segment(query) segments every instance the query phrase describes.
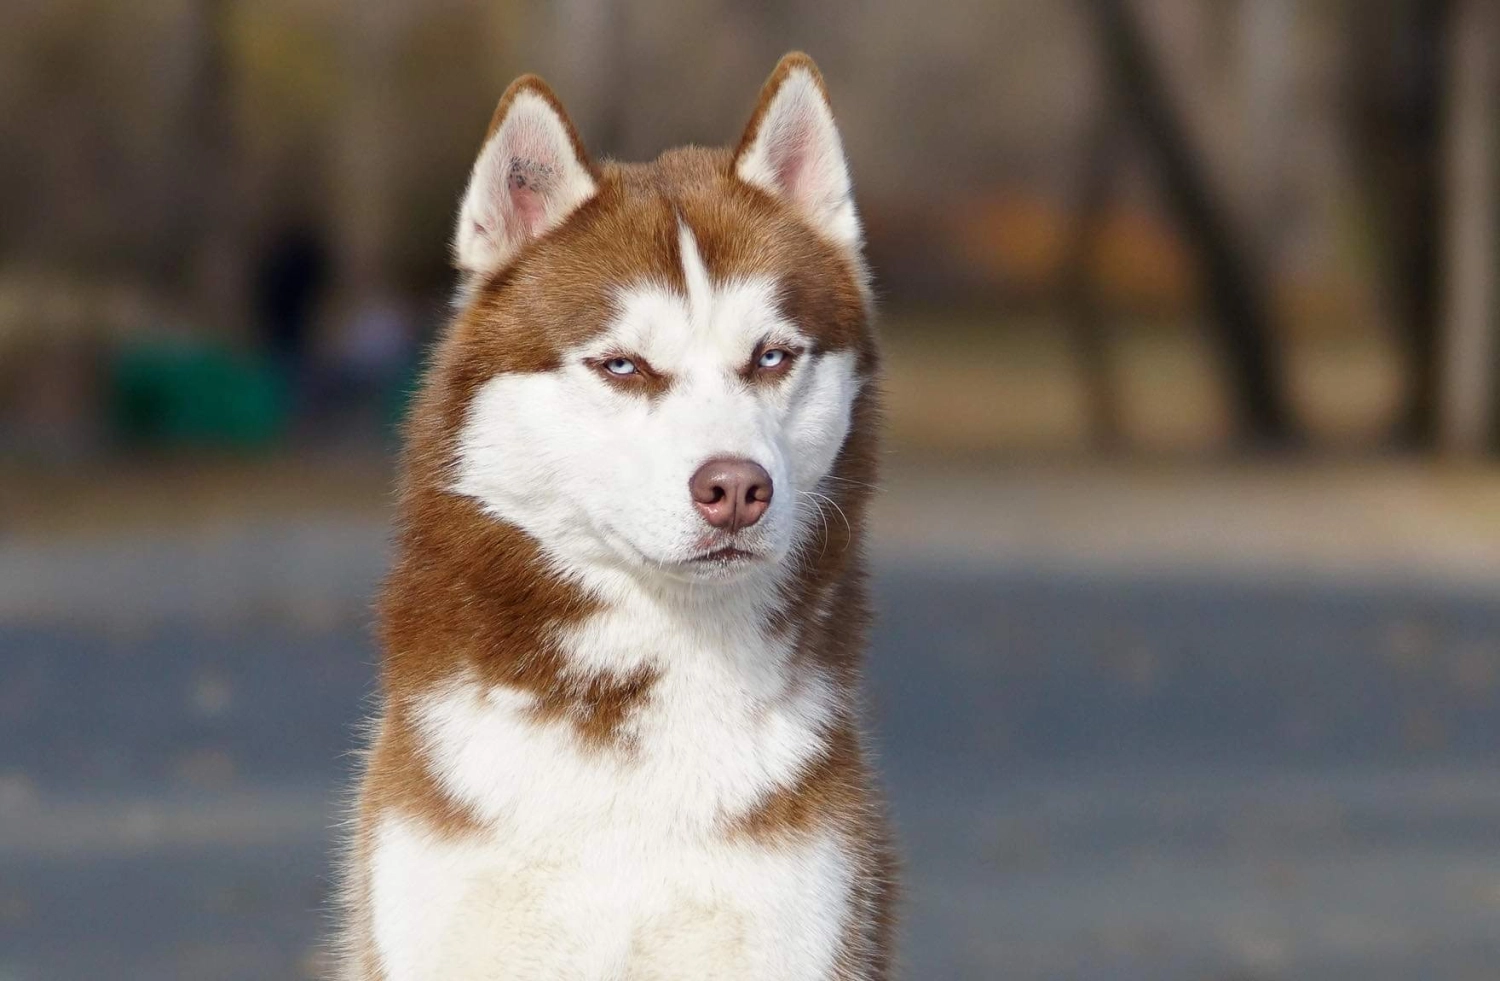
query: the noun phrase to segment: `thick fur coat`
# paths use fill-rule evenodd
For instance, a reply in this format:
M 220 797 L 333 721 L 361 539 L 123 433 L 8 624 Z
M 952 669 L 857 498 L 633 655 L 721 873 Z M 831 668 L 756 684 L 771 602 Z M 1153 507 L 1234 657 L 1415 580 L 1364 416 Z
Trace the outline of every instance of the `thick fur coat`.
M 341 914 L 342 977 L 364 981 L 465 981 L 473 979 L 876 981 L 889 977 L 893 860 L 860 729 L 859 668 L 868 617 L 862 544 L 876 460 L 878 358 L 849 175 L 821 76 L 807 56 L 791 54 L 773 72 L 736 149 L 672 149 L 650 164 L 591 163 L 556 96 L 536 77 L 517 79 L 498 106 L 461 207 L 454 253 L 463 278 L 455 317 L 441 338 L 407 429 L 394 563 L 381 604 L 381 704 L 362 774 Z

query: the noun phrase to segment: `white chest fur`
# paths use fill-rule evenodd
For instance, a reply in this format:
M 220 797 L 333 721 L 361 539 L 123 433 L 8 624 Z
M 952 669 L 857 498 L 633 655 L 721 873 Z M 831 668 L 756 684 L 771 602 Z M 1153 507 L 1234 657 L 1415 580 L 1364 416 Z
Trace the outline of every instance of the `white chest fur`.
M 585 981 L 704 981 L 711 979 L 811 981 L 830 977 L 847 908 L 851 869 L 833 839 L 814 839 L 794 848 L 642 838 L 613 827 L 517 843 L 504 840 L 445 842 L 401 819 L 389 819 L 377 832 L 372 881 L 373 923 L 377 947 L 388 981 L 524 981 L 550 979 Z
M 789 788 L 823 748 L 824 734 L 840 708 L 836 691 L 817 674 L 786 672 L 786 647 L 720 619 L 702 631 L 649 629 L 650 609 L 617 609 L 586 624 L 567 639 L 571 662 L 592 671 L 626 671 L 645 665 L 658 673 L 649 693 L 621 730 L 618 747 L 582 746 L 568 721 L 537 722 L 530 693 L 459 680 L 415 706 L 431 767 L 441 785 L 484 821 L 484 833 L 451 841 L 408 819 L 390 816 L 374 832 L 370 887 L 374 935 L 389 981 L 553 978 L 598 981 L 652 981 L 745 978 L 808 981 L 830 977 L 848 907 L 853 868 L 846 844 L 831 833 L 769 844 L 724 834 L 729 825 L 776 791 Z

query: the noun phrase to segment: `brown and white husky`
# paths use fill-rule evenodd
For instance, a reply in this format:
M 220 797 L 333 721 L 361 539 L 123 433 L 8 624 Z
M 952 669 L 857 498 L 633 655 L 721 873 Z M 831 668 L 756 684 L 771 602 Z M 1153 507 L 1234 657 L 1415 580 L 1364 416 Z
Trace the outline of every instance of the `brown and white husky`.
M 408 427 L 395 556 L 382 602 L 382 704 L 364 766 L 340 928 L 344 978 L 370 980 L 558 979 L 585 981 L 870 981 L 889 977 L 893 875 L 886 825 L 860 732 L 859 667 L 868 618 L 862 541 L 877 449 L 877 362 L 861 236 L 845 158 L 819 71 L 806 55 L 788 54 L 772 73 L 736 149 L 672 149 L 650 164 L 592 163 L 558 100 L 539 78 L 520 77 L 501 98 L 460 208 L 454 250 L 463 285 Z

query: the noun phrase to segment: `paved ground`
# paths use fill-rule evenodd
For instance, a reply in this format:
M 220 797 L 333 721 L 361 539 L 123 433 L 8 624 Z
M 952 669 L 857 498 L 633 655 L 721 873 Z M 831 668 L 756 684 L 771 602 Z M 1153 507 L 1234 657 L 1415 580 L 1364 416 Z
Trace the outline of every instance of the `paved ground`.
M 1442 531 L 1474 546 L 1446 565 L 1436 544 L 1420 555 L 1372 532 L 1339 552 L 1268 548 L 1248 564 L 1215 554 L 1251 532 L 1270 512 L 1302 516 L 1295 487 L 1257 505 L 1252 480 L 1165 496 L 1148 481 L 1121 478 L 1113 495 L 1090 495 L 1077 478 L 991 475 L 912 490 L 898 474 L 883 510 L 878 586 L 882 618 L 870 667 L 870 696 L 907 863 L 906 957 L 910 978 L 1248 981 L 1500 978 L 1500 599 L 1485 589 L 1490 543 L 1483 509 L 1423 511 L 1398 484 L 1367 485 L 1335 523 L 1361 528 L 1360 500 L 1387 501 L 1414 542 L 1441 540 Z M 0 981 L 313 977 L 338 799 L 372 670 L 361 606 L 383 558 L 379 523 L 314 521 L 175 538 L 137 532 L 106 542 L 14 541 L 0 548 L 0 590 L 12 603 L 0 623 Z M 1217 500 L 1232 516 L 1184 536 Z M 1115 522 L 1098 515 L 1097 500 L 1117 501 Z

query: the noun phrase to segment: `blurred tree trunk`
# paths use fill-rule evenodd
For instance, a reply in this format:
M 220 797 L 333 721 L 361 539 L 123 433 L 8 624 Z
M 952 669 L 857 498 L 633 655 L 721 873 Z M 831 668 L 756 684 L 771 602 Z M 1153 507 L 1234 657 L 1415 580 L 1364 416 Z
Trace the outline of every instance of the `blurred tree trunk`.
M 552 33 L 558 42 L 556 60 L 560 67 L 559 81 L 567 96 L 570 115 L 581 131 L 584 141 L 596 159 L 621 154 L 625 140 L 624 119 L 628 87 L 621 79 L 629 67 L 626 12 L 616 0 L 558 0 L 552 8 L 557 23 Z
M 187 13 L 195 55 L 192 89 L 188 95 L 194 140 L 192 165 L 182 170 L 191 177 L 184 191 L 194 201 L 195 227 L 186 285 L 195 310 L 207 332 L 224 338 L 242 334 L 246 326 L 245 301 L 248 281 L 243 216 L 238 204 L 233 109 L 229 91 L 230 69 L 225 33 L 227 29 L 227 0 L 198 0 Z
M 1248 235 L 1252 236 L 1258 254 L 1273 262 L 1283 255 L 1293 231 L 1290 227 L 1288 151 L 1294 150 L 1297 94 L 1296 61 L 1293 54 L 1299 0 L 1252 0 L 1241 3 L 1235 24 L 1242 47 L 1237 53 L 1241 67 L 1240 111 L 1244 119 L 1244 167 L 1239 178 L 1245 190 L 1238 213 Z
M 398 4 L 373 3 L 350 8 L 354 13 L 345 43 L 343 68 L 349 90 L 356 94 L 341 105 L 335 139 L 336 179 L 331 222 L 340 295 L 335 300 L 337 316 L 347 317 L 370 297 L 378 294 L 391 277 L 392 238 L 397 234 L 392 211 L 396 193 L 396 162 L 390 150 L 400 139 L 398 54 L 403 36 L 410 32 L 417 13 L 414 8 Z
M 1061 306 L 1068 311 L 1084 392 L 1090 437 L 1096 448 L 1107 453 L 1120 449 L 1122 430 L 1120 419 L 1122 405 L 1110 356 L 1109 334 L 1093 278 L 1099 222 L 1109 200 L 1115 160 L 1123 142 L 1115 116 L 1108 105 L 1097 120 L 1087 145 L 1073 209 L 1068 246 L 1063 264 Z
M 1496 277 L 1500 270 L 1496 182 L 1500 172 L 1496 167 L 1497 79 L 1493 55 L 1500 49 L 1500 12 L 1492 0 L 1457 0 L 1447 39 L 1451 56 L 1446 119 L 1447 257 L 1444 282 L 1440 442 L 1445 451 L 1474 456 L 1491 448 L 1495 406 Z
M 1441 95 L 1445 81 L 1443 62 L 1451 0 L 1353 0 L 1345 7 L 1354 33 L 1352 86 L 1356 135 L 1372 202 L 1382 218 L 1385 259 L 1384 277 L 1401 331 L 1409 378 L 1407 402 L 1395 436 L 1401 446 L 1431 449 L 1437 436 L 1439 387 L 1439 269 L 1441 233 Z
M 1264 446 L 1286 445 L 1296 436 L 1286 400 L 1284 382 L 1273 348 L 1266 290 L 1259 271 L 1244 244 L 1233 235 L 1225 209 L 1213 194 L 1201 163 L 1168 96 L 1164 80 L 1128 0 L 1086 0 L 1102 41 L 1106 62 L 1106 83 L 1114 89 L 1113 97 L 1130 112 L 1143 145 L 1158 170 L 1169 207 L 1198 259 L 1214 317 L 1241 433 L 1253 443 Z

